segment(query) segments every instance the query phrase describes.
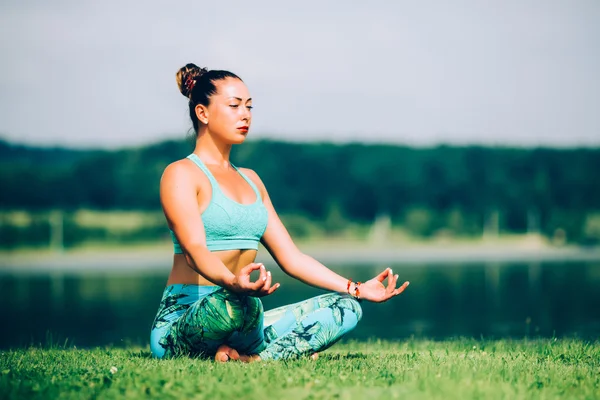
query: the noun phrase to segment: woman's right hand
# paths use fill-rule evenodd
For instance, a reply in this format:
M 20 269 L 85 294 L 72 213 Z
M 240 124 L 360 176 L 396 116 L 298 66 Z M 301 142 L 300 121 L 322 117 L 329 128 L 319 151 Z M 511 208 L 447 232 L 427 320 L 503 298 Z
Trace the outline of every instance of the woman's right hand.
M 267 272 L 266 269 L 262 263 L 251 263 L 241 269 L 238 274 L 234 278 L 230 288 L 233 292 L 246 294 L 255 297 L 261 297 L 269 295 L 279 288 L 280 284 L 278 283 L 272 285 L 272 277 L 270 271 Z M 257 280 L 253 282 L 251 281 L 250 274 L 256 270 L 261 270 Z

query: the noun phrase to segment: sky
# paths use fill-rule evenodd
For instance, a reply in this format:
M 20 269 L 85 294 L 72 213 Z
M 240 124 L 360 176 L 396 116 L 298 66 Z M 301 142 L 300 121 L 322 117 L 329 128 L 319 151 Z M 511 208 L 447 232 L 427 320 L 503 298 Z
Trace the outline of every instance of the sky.
M 600 0 L 524 0 L 316 1 L 166 1 L 2 0 L 0 8 L 0 138 L 27 144 L 109 148 L 140 145 L 168 139 L 183 139 L 191 130 L 186 99 L 179 93 L 174 73 L 188 61 L 212 69 L 230 70 L 245 80 L 254 104 L 251 136 L 297 141 L 380 142 L 427 146 L 441 143 L 532 146 L 600 146 Z

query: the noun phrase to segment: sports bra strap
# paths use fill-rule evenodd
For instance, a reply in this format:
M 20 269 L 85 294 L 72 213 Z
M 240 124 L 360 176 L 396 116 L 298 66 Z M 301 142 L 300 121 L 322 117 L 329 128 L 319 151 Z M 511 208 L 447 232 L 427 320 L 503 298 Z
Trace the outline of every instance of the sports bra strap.
M 261 199 L 261 195 L 258 189 L 252 180 L 246 176 L 243 172 L 239 170 L 236 166 L 231 163 L 230 164 L 242 177 L 246 182 L 248 182 L 251 187 L 255 193 L 257 197 L 257 200 Z
M 194 162 L 205 174 L 208 178 L 211 183 L 211 186 L 219 188 L 218 183 L 210 171 L 201 160 L 197 155 L 193 153 L 186 157 Z
M 207 176 L 213 187 L 215 187 L 220 191 L 220 186 L 208 168 L 196 154 L 193 153 L 186 157 L 194 162 L 205 174 Z M 230 164 L 242 177 L 246 182 L 248 182 L 257 197 L 257 201 L 261 199 L 261 195 L 258 189 L 252 180 L 248 177 L 234 165 L 231 162 Z

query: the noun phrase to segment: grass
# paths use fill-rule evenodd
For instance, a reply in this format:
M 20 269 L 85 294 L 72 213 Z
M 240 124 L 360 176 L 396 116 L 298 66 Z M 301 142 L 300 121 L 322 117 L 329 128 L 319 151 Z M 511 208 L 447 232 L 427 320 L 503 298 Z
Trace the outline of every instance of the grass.
M 20 398 L 34 399 L 149 398 L 174 399 L 178 398 L 237 399 L 372 399 L 436 398 L 451 399 L 478 398 L 485 399 L 574 398 L 591 399 L 600 397 L 600 342 L 587 342 L 576 339 L 501 340 L 497 341 L 462 339 L 444 341 L 411 340 L 399 342 L 350 342 L 337 345 L 323 353 L 317 361 L 306 359 L 248 364 L 235 363 L 217 364 L 211 361 L 182 358 L 170 360 L 152 360 L 148 349 L 139 347 L 90 349 L 33 347 L 0 352 L 0 399 Z

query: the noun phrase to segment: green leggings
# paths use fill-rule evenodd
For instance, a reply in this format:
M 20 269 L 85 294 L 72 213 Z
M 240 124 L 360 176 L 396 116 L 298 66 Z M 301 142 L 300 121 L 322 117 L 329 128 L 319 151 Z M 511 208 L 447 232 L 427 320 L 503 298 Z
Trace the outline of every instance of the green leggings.
M 288 359 L 310 354 L 326 349 L 355 327 L 362 316 L 362 310 L 357 300 L 348 295 L 329 293 L 300 302 L 263 312 L 262 302 L 257 298 L 234 293 L 217 286 L 177 285 L 169 285 L 165 290 L 151 331 L 151 349 L 154 356 L 160 358 L 183 355 L 201 357 L 212 357 L 221 344 L 229 345 L 244 354 L 257 354 L 264 360 Z

